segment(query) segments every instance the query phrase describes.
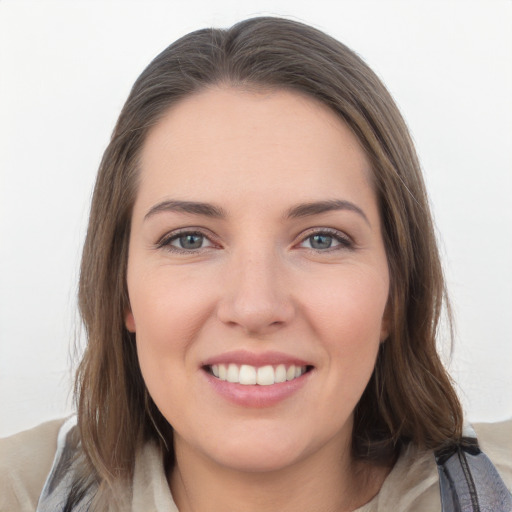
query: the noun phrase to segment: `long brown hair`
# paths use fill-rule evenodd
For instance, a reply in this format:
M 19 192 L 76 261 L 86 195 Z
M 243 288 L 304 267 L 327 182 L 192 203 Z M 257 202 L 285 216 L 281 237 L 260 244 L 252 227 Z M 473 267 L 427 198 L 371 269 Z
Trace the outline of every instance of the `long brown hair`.
M 446 299 L 445 286 L 425 188 L 415 150 L 403 118 L 382 82 L 354 52 L 321 31 L 295 21 L 266 17 L 241 22 L 226 30 L 203 29 L 184 36 L 155 58 L 136 81 L 120 115 L 98 173 L 82 260 L 79 290 L 79 305 L 88 341 L 77 375 L 76 388 L 79 432 L 87 466 L 102 485 L 111 485 L 116 479 L 132 475 L 136 449 L 150 438 L 160 445 L 167 461 L 172 464 L 172 429 L 148 395 L 139 368 L 133 335 L 126 330 L 123 317 L 129 305 L 126 281 L 127 257 L 132 207 L 137 193 L 138 159 L 146 135 L 173 103 L 206 87 L 225 84 L 235 87 L 285 88 L 305 93 L 328 105 L 354 132 L 371 161 L 391 279 L 388 308 L 393 322 L 389 337 L 381 346 L 374 373 L 354 412 L 353 455 L 358 458 L 389 462 L 402 442 L 412 442 L 423 448 L 436 449 L 461 436 L 462 409 L 436 350 L 436 338 L 442 306 Z

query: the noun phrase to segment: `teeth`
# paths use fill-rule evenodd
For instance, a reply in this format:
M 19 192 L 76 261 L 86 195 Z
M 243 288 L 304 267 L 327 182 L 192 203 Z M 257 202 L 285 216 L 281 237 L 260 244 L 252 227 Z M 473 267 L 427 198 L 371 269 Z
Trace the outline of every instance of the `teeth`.
M 268 365 L 260 367 L 256 367 L 244 364 L 240 366 L 232 363 L 228 365 L 224 364 L 212 365 L 210 368 L 212 374 L 221 380 L 246 385 L 260 385 L 265 386 L 292 380 L 299 377 L 305 373 L 307 367 L 291 365 L 287 367 L 283 364 L 278 365 L 275 367 Z
M 229 364 L 227 371 L 226 381 L 233 383 L 238 383 L 239 381 L 239 367 L 235 364 Z
M 247 365 L 243 365 L 240 367 L 239 378 L 239 383 L 247 385 L 253 385 L 257 383 L 257 372 L 255 367 Z
M 263 367 L 258 368 L 257 373 L 257 384 L 262 385 L 270 385 L 274 384 L 275 378 L 275 374 L 274 370 L 272 366 L 268 365 Z
M 275 382 L 278 383 L 285 382 L 286 380 L 286 369 L 285 365 L 282 364 L 278 366 L 277 367 L 275 371 Z

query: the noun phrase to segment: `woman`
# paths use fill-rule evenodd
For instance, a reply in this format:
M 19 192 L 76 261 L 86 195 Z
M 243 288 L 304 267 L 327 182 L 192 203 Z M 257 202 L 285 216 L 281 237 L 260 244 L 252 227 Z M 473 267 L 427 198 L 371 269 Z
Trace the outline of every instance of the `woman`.
M 459 487 L 445 488 L 459 467 L 446 469 L 457 457 L 470 461 L 479 454 L 475 443 L 463 439 L 461 406 L 436 352 L 436 331 L 446 293 L 422 176 L 408 131 L 391 97 L 372 71 L 351 51 L 323 33 L 293 21 L 257 17 L 225 30 L 203 30 L 187 35 L 162 52 L 138 78 L 121 113 L 98 174 L 82 261 L 79 302 L 89 341 L 76 380 L 77 420 L 45 427 L 50 438 L 60 429 L 57 455 L 42 492 L 37 510 L 260 510 L 440 510 L 442 490 L 444 504 Z M 40 468 L 15 491 L 10 503 L 32 502 L 43 485 Z M 510 497 L 494 467 L 487 470 L 497 485 L 471 488 L 474 508 L 477 494 L 491 488 L 507 511 Z M 498 443 L 496 462 L 507 479 L 512 474 Z M 439 480 L 434 452 L 442 472 Z

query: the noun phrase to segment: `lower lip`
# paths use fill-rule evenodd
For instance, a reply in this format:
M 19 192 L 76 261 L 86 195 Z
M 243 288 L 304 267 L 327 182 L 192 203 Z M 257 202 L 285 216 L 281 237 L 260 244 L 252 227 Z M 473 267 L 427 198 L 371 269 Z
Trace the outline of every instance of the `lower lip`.
M 203 371 L 209 383 L 217 393 L 230 402 L 236 405 L 251 408 L 261 408 L 273 406 L 287 399 L 299 391 L 306 384 L 314 370 L 308 371 L 299 377 L 292 380 L 271 385 L 245 385 L 221 380 L 204 370 Z

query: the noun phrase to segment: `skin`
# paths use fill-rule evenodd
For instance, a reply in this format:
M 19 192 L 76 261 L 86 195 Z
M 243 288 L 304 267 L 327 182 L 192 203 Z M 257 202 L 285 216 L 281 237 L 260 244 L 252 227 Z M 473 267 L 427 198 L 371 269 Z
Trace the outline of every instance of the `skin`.
M 354 134 L 330 109 L 313 99 L 292 91 L 250 91 L 225 87 L 203 90 L 172 107 L 147 136 L 141 155 L 140 185 L 133 211 L 127 277 L 131 309 L 126 312 L 126 327 L 136 334 L 139 362 L 148 390 L 159 409 L 173 427 L 177 463 L 168 475 L 172 493 L 180 511 L 208 511 L 215 502 L 215 510 L 301 510 L 305 511 L 352 510 L 368 501 L 378 492 L 389 469 L 374 467 L 352 460 L 350 453 L 353 411 L 372 373 L 378 349 L 389 331 L 386 310 L 389 288 L 388 268 L 375 193 L 370 183 L 371 167 Z M 239 348 L 256 354 L 275 350 L 305 360 L 313 367 L 304 385 L 292 395 L 269 407 L 244 407 L 230 402 L 214 390 L 202 365 L 208 359 Z M 168 200 L 206 202 L 222 208 L 224 217 L 154 208 Z M 287 218 L 286 213 L 296 205 L 329 200 L 348 201 L 361 211 L 346 208 Z M 197 232 L 194 241 L 200 248 L 183 248 L 176 230 Z

